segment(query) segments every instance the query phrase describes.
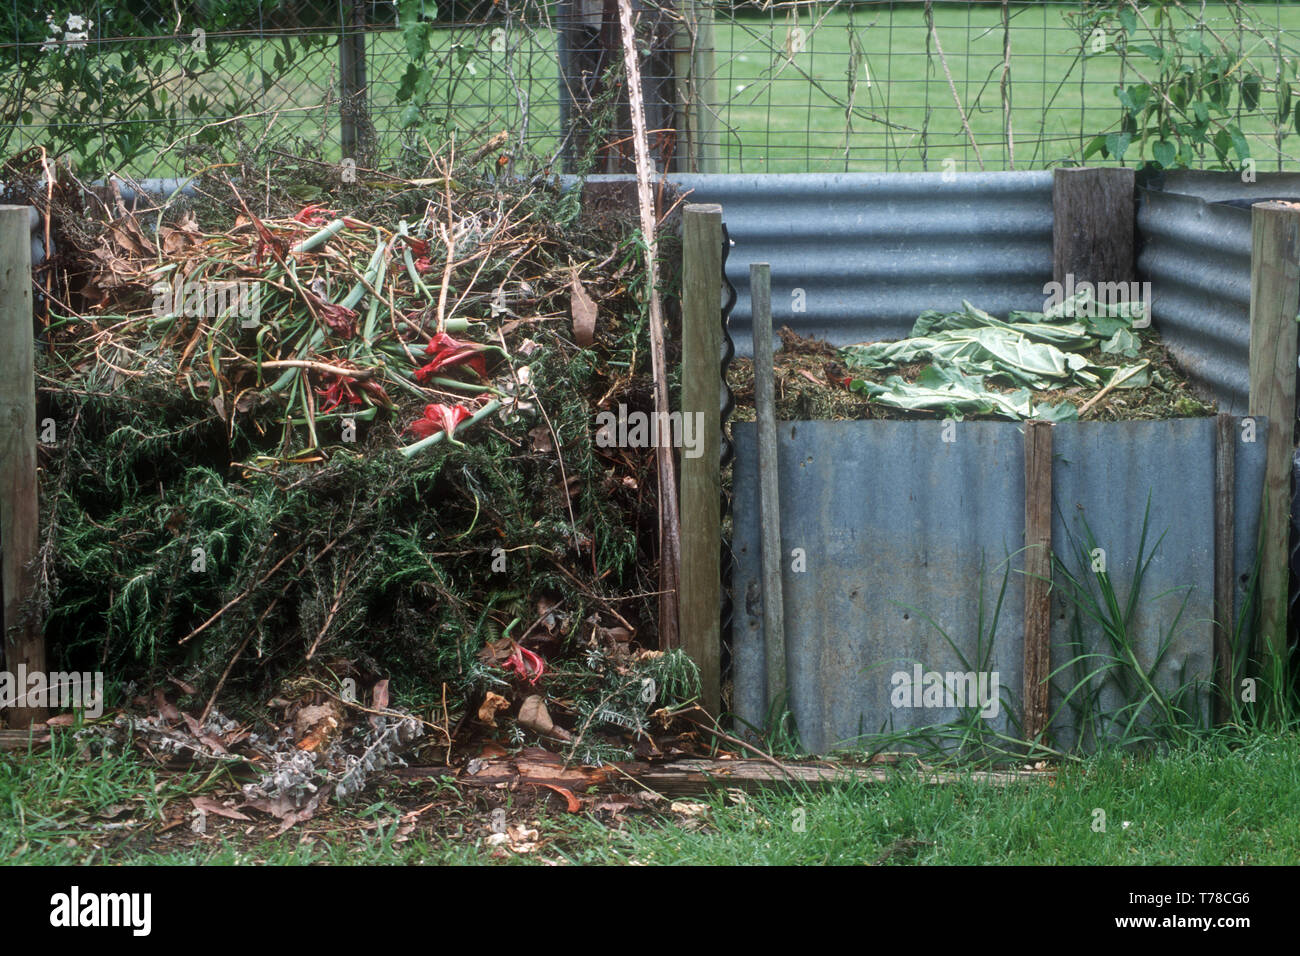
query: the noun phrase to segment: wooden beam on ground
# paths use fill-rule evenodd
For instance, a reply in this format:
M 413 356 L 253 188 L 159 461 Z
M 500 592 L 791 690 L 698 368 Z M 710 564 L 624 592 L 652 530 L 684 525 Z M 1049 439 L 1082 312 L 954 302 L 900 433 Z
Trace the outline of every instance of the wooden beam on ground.
M 16 675 L 21 668 L 29 673 L 46 670 L 45 644 L 41 626 L 30 603 L 36 587 L 32 565 L 36 558 L 39 525 L 37 476 L 31 256 L 31 209 L 26 206 L 0 206 L 0 550 L 0 590 L 3 594 L 4 669 Z M 24 728 L 44 720 L 47 712 L 44 707 L 18 706 L 0 712 L 10 728 Z
M 1264 498 L 1261 528 L 1261 560 L 1259 580 L 1260 626 L 1258 654 L 1266 675 L 1285 674 L 1287 665 L 1287 612 L 1290 575 L 1288 559 L 1290 528 L 1292 463 L 1296 410 L 1297 314 L 1300 309 L 1300 207 L 1287 203 L 1270 202 L 1253 204 L 1250 319 L 1250 380 L 1249 415 L 1268 417 L 1268 430 Z
M 1050 601 L 1052 562 L 1051 535 L 1052 505 L 1052 426 L 1049 422 L 1031 421 L 1026 423 L 1024 433 L 1025 483 L 1025 569 L 1024 660 L 1022 698 L 1024 707 L 1022 733 L 1025 740 L 1037 743 L 1047 727 L 1050 711 L 1050 690 L 1051 606 Z
M 449 779 L 461 786 L 474 788 L 561 787 L 577 793 L 621 791 L 643 789 L 668 797 L 701 794 L 720 789 L 738 789 L 750 792 L 766 789 L 816 790 L 848 784 L 886 784 L 910 776 L 932 786 L 971 781 L 996 786 L 1039 783 L 1054 778 L 1054 771 L 977 770 L 938 771 L 920 766 L 856 765 L 806 762 L 772 763 L 759 759 L 684 759 L 662 764 L 631 763 L 594 767 L 566 766 L 560 756 L 532 747 L 515 757 L 505 757 L 473 764 L 473 773 L 446 767 L 405 767 L 393 771 L 404 779 Z
M 700 670 L 702 707 L 716 719 L 720 714 L 721 586 L 721 380 L 722 206 L 690 203 L 683 211 L 682 372 L 682 421 L 695 423 L 698 447 L 683 449 L 681 465 L 681 555 L 679 629 L 683 648 Z

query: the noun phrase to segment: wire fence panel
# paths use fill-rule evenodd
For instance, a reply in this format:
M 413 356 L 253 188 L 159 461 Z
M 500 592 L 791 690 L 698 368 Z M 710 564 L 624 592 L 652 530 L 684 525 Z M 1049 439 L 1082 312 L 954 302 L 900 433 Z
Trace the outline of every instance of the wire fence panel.
M 1300 135 L 1300 5 L 1282 2 L 1133 4 L 1129 0 L 941 3 L 928 0 L 858 0 L 710 3 L 705 0 L 640 0 L 634 5 L 653 156 L 661 169 L 681 172 L 984 171 L 1043 168 L 1065 162 L 1154 162 L 1165 168 L 1284 169 L 1294 158 Z M 266 139 L 297 141 L 323 161 L 389 162 L 427 155 L 455 135 L 463 143 L 506 133 L 498 163 L 524 160 L 569 172 L 625 172 L 631 170 L 630 128 L 616 0 L 476 0 L 436 5 L 428 0 L 281 0 L 65 2 L 49 11 L 0 10 L 0 55 L 8 81 L 0 92 L 0 144 L 10 152 L 36 143 L 96 168 L 165 175 L 199 159 L 221 162 Z

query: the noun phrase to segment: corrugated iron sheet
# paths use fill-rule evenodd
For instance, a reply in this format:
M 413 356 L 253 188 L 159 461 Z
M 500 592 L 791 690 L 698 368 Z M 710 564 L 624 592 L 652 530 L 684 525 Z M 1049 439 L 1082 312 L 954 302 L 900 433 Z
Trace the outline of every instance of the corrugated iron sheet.
M 1219 400 L 1222 410 L 1245 415 L 1249 394 L 1249 333 L 1251 230 L 1250 202 L 1281 198 L 1300 198 L 1300 176 L 1293 174 L 1259 174 L 1254 183 L 1243 183 L 1239 174 L 1186 172 L 1168 174 L 1149 188 L 1140 190 L 1137 223 L 1140 245 L 1137 265 L 1139 279 L 1152 282 L 1152 317 L 1166 345 L 1195 383 Z
M 734 246 L 726 270 L 739 295 L 730 323 L 738 354 L 750 355 L 749 265 L 755 261 L 771 264 L 773 320 L 805 336 L 819 336 L 837 345 L 905 336 L 922 310 L 959 308 L 964 298 L 998 315 L 1014 309 L 1040 309 L 1052 270 L 1052 172 L 957 173 L 826 174 L 672 175 L 667 178 L 692 192 L 689 201 L 720 203 Z M 591 176 L 589 182 L 628 180 L 628 176 Z
M 785 612 L 792 711 L 804 746 L 814 753 L 845 746 L 865 735 L 942 723 L 958 716 L 955 709 L 893 707 L 893 674 L 921 665 L 924 670 L 998 672 L 1002 706 L 990 726 L 1013 735 L 1022 697 L 1023 613 L 1024 456 L 1021 428 L 1017 423 L 971 422 L 957 424 L 954 441 L 944 442 L 941 422 L 821 422 L 782 423 L 778 427 Z M 1135 566 L 1143 520 L 1149 503 L 1148 551 L 1161 539 L 1147 575 L 1138 619 L 1139 653 L 1149 658 L 1173 621 L 1184 593 L 1168 591 L 1190 585 L 1182 618 L 1158 674 L 1166 689 L 1210 674 L 1212 663 L 1214 419 L 1187 419 L 1161 422 L 1069 423 L 1054 428 L 1054 550 L 1069 566 L 1077 566 L 1068 542 L 1081 535 L 1085 518 L 1106 555 L 1107 567 L 1122 596 Z M 753 423 L 734 424 L 733 708 L 743 721 L 762 726 L 767 714 L 757 508 L 756 437 Z M 1250 571 L 1258 519 L 1264 444 L 1238 444 L 1236 519 L 1238 581 Z M 1068 660 L 1069 619 L 1058 593 L 1054 600 L 1054 667 Z M 1073 742 L 1076 716 L 1067 712 L 1053 726 L 1060 740 Z M 991 625 L 994 606 L 1005 576 L 1006 591 L 995 631 Z M 797 569 L 800 548 L 807 569 Z M 1102 638 L 1089 631 L 1089 647 Z

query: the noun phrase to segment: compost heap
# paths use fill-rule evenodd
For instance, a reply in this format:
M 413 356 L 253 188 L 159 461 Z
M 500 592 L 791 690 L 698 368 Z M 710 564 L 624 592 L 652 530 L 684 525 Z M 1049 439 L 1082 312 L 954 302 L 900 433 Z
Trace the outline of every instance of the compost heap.
M 960 311 L 923 311 L 906 339 L 835 348 L 781 330 L 782 350 L 777 354 L 778 406 L 782 418 L 859 418 L 940 415 L 953 418 L 1037 419 L 1061 422 L 1087 417 L 1103 420 L 1211 415 L 1215 407 L 1197 397 L 1144 318 L 1143 302 L 1099 304 L 1087 289 L 1043 312 L 1012 311 L 1004 321 L 964 301 Z M 749 363 L 738 363 L 731 383 L 741 403 L 753 387 Z
M 589 764 L 657 751 L 671 708 L 688 708 L 698 686 L 695 668 L 681 652 L 655 650 L 656 508 L 653 450 L 596 447 L 594 421 L 604 408 L 652 409 L 636 237 L 607 227 L 636 216 L 586 216 L 577 190 L 566 193 L 545 176 L 494 182 L 482 169 L 444 161 L 422 179 L 386 175 L 339 186 L 324 163 L 277 161 L 273 184 L 254 166 L 196 176 L 193 196 L 181 192 L 133 207 L 117 190 L 91 192 L 63 169 L 53 187 L 11 162 L 6 181 L 31 183 L 30 200 L 53 213 L 59 256 L 37 272 L 44 323 L 38 358 L 43 530 L 38 601 L 54 663 L 106 672 L 116 737 L 142 736 L 153 753 L 229 759 L 240 752 L 269 771 L 255 793 L 293 816 L 327 772 L 341 795 L 419 736 L 424 763 L 450 758 L 475 731 L 509 744 L 539 742 Z M 126 726 L 121 711 L 148 715 Z

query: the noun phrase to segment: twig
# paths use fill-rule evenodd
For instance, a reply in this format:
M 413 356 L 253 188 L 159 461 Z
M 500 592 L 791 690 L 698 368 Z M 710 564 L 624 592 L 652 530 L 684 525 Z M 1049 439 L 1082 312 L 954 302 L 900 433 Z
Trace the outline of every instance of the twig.
M 663 434 L 670 405 L 667 382 L 662 309 L 658 287 L 656 221 L 650 183 L 651 169 L 641 80 L 636 49 L 630 0 L 618 0 L 625 67 L 627 76 L 637 174 L 637 188 L 649 292 L 649 317 L 654 388 L 655 430 L 659 433 L 655 442 L 659 484 L 659 501 L 660 589 L 666 592 L 660 599 L 658 628 L 661 648 L 666 649 L 678 646 L 677 596 L 680 548 L 680 529 L 671 436 Z
M 1078 415 L 1081 419 L 1093 406 L 1121 383 L 1131 378 L 1150 364 L 1150 360 L 1144 359 L 1143 361 L 1121 373 L 1114 375 L 1109 383 L 1079 409 Z
M 183 645 L 203 631 L 223 615 L 228 610 L 246 598 L 258 587 L 272 576 L 292 557 L 303 547 L 305 543 L 299 543 L 275 564 L 270 570 L 251 586 L 226 604 L 204 622 L 178 641 L 178 645 Z

